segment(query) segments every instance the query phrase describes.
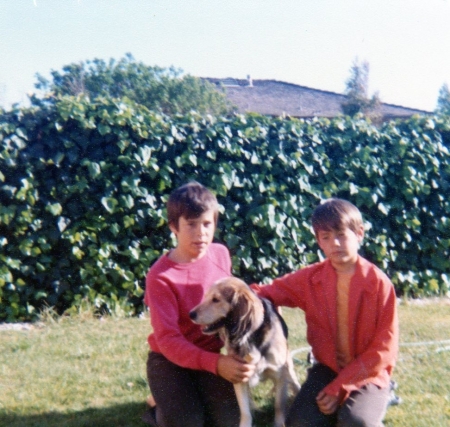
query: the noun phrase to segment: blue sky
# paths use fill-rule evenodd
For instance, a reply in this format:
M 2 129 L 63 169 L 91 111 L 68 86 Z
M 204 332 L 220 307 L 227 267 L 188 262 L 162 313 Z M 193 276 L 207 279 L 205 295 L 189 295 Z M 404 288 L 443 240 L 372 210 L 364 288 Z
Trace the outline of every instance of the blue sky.
M 69 63 L 96 58 L 120 58 L 128 52 L 148 65 L 173 66 L 195 76 L 244 78 L 249 74 L 254 79 L 275 79 L 320 89 L 343 93 L 352 62 L 357 58 L 370 63 L 370 92 L 378 91 L 383 102 L 428 110 L 435 109 L 439 90 L 444 83 L 450 84 L 450 0 L 192 0 L 0 0 L 0 104 L 7 107 L 13 102 L 25 102 L 27 93 L 32 92 L 36 72 L 48 76 L 51 69 L 59 69 Z

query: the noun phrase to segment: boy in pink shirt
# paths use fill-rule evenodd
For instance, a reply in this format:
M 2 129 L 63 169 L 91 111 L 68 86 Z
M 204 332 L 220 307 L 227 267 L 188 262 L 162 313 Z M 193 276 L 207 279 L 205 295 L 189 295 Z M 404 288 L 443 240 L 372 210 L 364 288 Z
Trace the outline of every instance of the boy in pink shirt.
M 163 256 L 152 266 L 147 275 L 144 301 L 149 308 L 153 331 L 148 338 L 150 350 L 147 362 L 147 374 L 150 387 L 156 406 L 150 408 L 144 417 L 145 421 L 155 426 L 166 427 L 201 427 L 205 426 L 230 427 L 239 426 L 239 410 L 232 383 L 247 381 L 253 372 L 253 366 L 236 357 L 219 354 L 223 344 L 218 337 L 203 334 L 200 326 L 193 323 L 189 317 L 190 310 L 200 303 L 206 290 L 217 280 L 231 275 L 231 261 L 227 247 L 212 242 L 218 219 L 218 204 L 214 195 L 200 184 L 193 182 L 176 189 L 170 196 L 167 205 L 169 227 L 177 239 L 177 246 Z
M 312 224 L 318 244 L 327 259 L 311 265 L 277 279 L 269 286 L 252 286 L 259 296 L 267 298 L 278 306 L 298 307 L 304 311 L 307 328 L 307 338 L 317 362 L 309 371 L 306 380 L 291 407 L 286 420 L 286 427 L 344 427 L 365 426 L 380 427 L 390 398 L 390 379 L 398 353 L 398 323 L 396 307 L 396 297 L 393 285 L 386 275 L 374 265 L 360 256 L 357 252 L 365 234 L 361 213 L 352 203 L 341 199 L 329 199 L 316 208 L 312 217 Z

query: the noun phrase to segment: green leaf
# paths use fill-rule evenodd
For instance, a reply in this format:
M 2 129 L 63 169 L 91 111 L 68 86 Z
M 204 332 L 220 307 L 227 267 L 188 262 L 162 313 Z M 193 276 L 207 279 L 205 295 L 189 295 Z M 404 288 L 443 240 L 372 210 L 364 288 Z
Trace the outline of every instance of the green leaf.
M 60 203 L 53 203 L 55 204 L 50 204 L 46 206 L 46 211 L 50 212 L 53 216 L 59 216 L 62 212 L 62 207 Z
M 98 132 L 103 136 L 107 134 L 111 133 L 111 127 L 108 125 L 101 123 L 100 122 L 97 126 Z
M 79 260 L 81 260 L 85 255 L 85 254 L 79 247 L 75 246 L 72 247 L 72 252 L 75 257 Z
M 87 167 L 88 165 L 88 170 L 91 177 L 91 178 L 95 178 L 101 174 L 101 168 L 99 164 L 94 162 L 88 162 Z
M 134 201 L 133 197 L 129 194 L 128 194 L 124 196 L 119 197 L 122 203 L 123 207 L 124 206 L 128 209 L 132 209 L 134 206 Z
M 125 228 L 128 228 L 134 225 L 135 223 L 135 221 L 133 217 L 129 216 L 125 215 L 127 216 L 124 216 L 123 220 Z
M 119 203 L 117 200 L 117 199 L 110 197 L 104 197 L 100 200 L 102 204 L 109 213 L 114 213 Z

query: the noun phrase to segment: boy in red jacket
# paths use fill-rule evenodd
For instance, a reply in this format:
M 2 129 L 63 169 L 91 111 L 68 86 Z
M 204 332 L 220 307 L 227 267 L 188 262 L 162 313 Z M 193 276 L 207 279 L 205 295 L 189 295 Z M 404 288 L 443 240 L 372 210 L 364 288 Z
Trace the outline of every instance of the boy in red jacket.
M 188 314 L 200 302 L 206 290 L 217 280 L 231 275 L 231 259 L 226 247 L 212 242 L 218 219 L 218 204 L 214 195 L 200 184 L 192 182 L 177 189 L 170 195 L 167 205 L 168 223 L 177 240 L 177 246 L 165 254 L 152 266 L 147 275 L 144 301 L 149 308 L 153 330 L 148 339 L 150 350 L 147 363 L 147 376 L 155 405 L 143 417 L 149 424 L 162 427 L 231 427 L 239 425 L 239 410 L 232 383 L 247 381 L 253 372 L 254 366 L 234 356 L 220 355 L 223 344 L 217 336 L 203 334 L 200 326 L 193 323 Z
M 307 378 L 291 407 L 286 422 L 287 427 L 313 426 L 320 427 L 381 426 L 390 397 L 390 379 L 398 352 L 398 323 L 396 307 L 396 297 L 393 285 L 386 275 L 374 265 L 360 256 L 357 252 L 365 234 L 361 213 L 352 203 L 341 199 L 329 199 L 317 207 L 312 216 L 312 224 L 318 244 L 327 259 L 277 279 L 269 286 L 252 286 L 259 296 L 270 299 L 277 306 L 299 307 L 304 311 L 307 325 L 307 339 L 317 362 L 308 372 Z

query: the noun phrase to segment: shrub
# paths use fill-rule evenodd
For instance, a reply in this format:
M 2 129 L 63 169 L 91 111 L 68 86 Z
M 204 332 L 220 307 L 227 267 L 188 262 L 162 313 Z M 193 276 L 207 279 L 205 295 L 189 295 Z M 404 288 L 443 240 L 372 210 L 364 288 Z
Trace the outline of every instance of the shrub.
M 45 304 L 61 312 L 74 309 L 87 301 L 101 310 L 130 315 L 141 312 L 145 272 L 172 241 L 166 224 L 165 203 L 171 190 L 190 180 L 197 180 L 212 189 L 223 207 L 217 237 L 228 246 L 233 257 L 234 273 L 248 281 L 265 281 L 319 259 L 319 252 L 310 229 L 310 214 L 321 199 L 335 196 L 349 199 L 362 210 L 368 229 L 362 253 L 391 276 L 399 294 L 418 296 L 449 292 L 449 223 L 450 208 L 448 200 L 450 119 L 446 117 L 416 117 L 406 121 L 391 122 L 378 129 L 362 118 L 296 120 L 249 115 L 224 118 L 203 117 L 196 114 L 168 117 L 154 113 L 131 101 L 98 99 L 94 103 L 84 98 L 62 97 L 53 105 L 4 112 L 0 118 L 0 320 L 32 319 Z

